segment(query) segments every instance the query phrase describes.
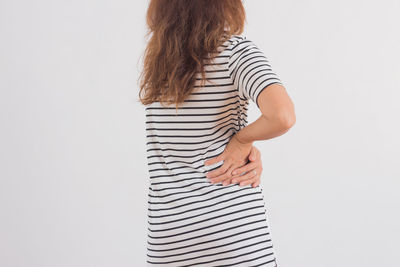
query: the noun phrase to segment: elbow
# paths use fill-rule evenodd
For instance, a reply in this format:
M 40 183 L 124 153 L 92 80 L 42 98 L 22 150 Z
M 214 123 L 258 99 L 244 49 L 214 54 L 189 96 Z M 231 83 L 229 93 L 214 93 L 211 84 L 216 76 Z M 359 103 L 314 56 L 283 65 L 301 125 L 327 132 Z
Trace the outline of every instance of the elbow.
M 296 117 L 294 112 L 290 113 L 288 112 L 286 113 L 287 112 L 280 114 L 277 117 L 277 122 L 282 130 L 283 131 L 287 131 L 291 128 L 292 128 L 296 121 Z

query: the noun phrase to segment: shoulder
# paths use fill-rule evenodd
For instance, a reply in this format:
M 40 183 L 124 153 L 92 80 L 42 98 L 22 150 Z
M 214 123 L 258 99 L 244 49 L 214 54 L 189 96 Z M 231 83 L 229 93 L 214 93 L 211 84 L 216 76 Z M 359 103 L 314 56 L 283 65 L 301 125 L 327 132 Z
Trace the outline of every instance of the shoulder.
M 229 59 L 237 57 L 237 56 L 260 50 L 257 44 L 246 36 L 244 35 L 233 35 L 230 39 L 230 43 L 228 47 L 227 48 L 230 52 L 230 54 Z
M 246 42 L 247 38 L 245 35 L 233 35 L 227 40 L 228 44 L 227 49 L 231 50 L 235 48 L 237 45 L 243 43 L 241 42 Z

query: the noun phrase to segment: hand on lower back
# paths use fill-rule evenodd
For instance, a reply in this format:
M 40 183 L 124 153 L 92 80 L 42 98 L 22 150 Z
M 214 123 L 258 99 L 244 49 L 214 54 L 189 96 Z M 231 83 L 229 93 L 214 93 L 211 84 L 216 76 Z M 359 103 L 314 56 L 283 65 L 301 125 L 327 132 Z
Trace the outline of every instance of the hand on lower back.
M 235 134 L 230 140 L 222 153 L 216 157 L 209 159 L 204 162 L 205 165 L 209 165 L 214 164 L 223 160 L 223 164 L 217 169 L 210 172 L 206 175 L 214 183 L 218 183 L 225 180 L 233 178 L 232 171 L 246 164 L 248 160 L 248 157 L 253 147 L 252 143 L 242 143 L 237 139 Z
M 239 168 L 234 171 L 234 175 L 232 178 L 225 181 L 227 183 L 225 185 L 232 183 L 239 183 L 239 186 L 245 186 L 250 184 L 254 187 L 257 187 L 260 183 L 261 174 L 263 169 L 262 167 L 261 154 L 259 150 L 253 145 L 251 152 L 249 156 L 249 161 L 246 165 Z

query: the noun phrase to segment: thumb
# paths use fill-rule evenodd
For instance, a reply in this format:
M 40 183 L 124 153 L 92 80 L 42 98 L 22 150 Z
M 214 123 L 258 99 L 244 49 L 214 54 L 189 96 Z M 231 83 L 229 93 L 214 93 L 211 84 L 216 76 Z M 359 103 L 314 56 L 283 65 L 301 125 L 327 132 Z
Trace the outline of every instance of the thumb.
M 252 161 L 256 160 L 256 150 L 254 146 L 253 145 L 249 156 L 249 160 Z

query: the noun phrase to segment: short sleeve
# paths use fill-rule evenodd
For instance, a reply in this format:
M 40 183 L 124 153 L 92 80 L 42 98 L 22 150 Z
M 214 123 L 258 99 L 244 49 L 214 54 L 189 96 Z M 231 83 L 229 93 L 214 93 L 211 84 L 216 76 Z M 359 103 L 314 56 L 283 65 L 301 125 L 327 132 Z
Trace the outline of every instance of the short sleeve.
M 235 87 L 239 92 L 243 96 L 247 99 L 251 99 L 259 107 L 257 103 L 257 99 L 260 93 L 270 85 L 276 83 L 283 84 L 276 73 L 272 70 L 271 65 L 265 54 L 261 51 L 255 43 L 243 36 L 242 38 L 232 43 L 232 48 L 228 63 L 229 74 Z

